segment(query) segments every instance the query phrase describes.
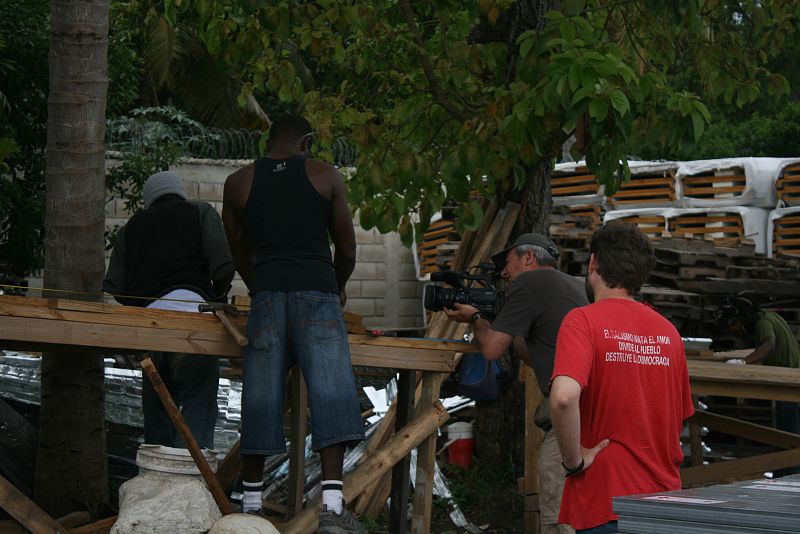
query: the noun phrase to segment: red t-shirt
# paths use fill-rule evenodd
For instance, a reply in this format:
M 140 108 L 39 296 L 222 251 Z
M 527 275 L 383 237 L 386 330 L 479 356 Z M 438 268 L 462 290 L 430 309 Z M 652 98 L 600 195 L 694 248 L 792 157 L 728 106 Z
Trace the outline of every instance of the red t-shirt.
M 580 411 L 581 445 L 589 449 L 607 437 L 612 441 L 600 452 L 588 470 L 566 480 L 558 522 L 570 524 L 576 529 L 587 529 L 618 519 L 612 511 L 612 497 L 681 489 L 680 466 L 683 459 L 680 437 L 683 421 L 694 413 L 683 344 L 674 326 L 654 310 L 634 301 L 622 299 L 606 299 L 594 304 L 572 310 L 564 319 L 558 335 L 553 376 L 569 376 L 581 384 Z

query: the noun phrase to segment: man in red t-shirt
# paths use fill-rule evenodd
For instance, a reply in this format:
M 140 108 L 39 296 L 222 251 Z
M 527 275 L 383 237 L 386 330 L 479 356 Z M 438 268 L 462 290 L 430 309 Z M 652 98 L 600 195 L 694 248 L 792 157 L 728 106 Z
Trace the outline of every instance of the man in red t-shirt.
M 616 220 L 598 230 L 592 240 L 586 287 L 590 305 L 573 310 L 565 317 L 559 330 L 551 389 L 551 415 L 567 478 L 558 522 L 573 525 L 578 534 L 585 531 L 600 534 L 616 532 L 616 516 L 612 511 L 612 497 L 681 489 L 680 466 L 683 459 L 680 437 L 683 421 L 694 413 L 682 340 L 674 326 L 651 308 L 635 301 L 632 295 L 639 291 L 655 262 L 651 244 L 642 231 L 628 223 Z

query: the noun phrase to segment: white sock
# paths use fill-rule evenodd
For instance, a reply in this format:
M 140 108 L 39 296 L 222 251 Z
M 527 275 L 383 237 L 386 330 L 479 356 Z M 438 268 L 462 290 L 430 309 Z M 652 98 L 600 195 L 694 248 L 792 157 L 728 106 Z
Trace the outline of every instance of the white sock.
M 259 511 L 262 507 L 262 498 L 263 482 L 243 482 L 243 489 L 242 510 L 245 514 L 249 511 Z
M 343 495 L 342 491 L 343 485 L 342 481 L 338 480 L 322 480 L 322 489 L 323 505 L 338 515 L 342 513 L 343 501 Z

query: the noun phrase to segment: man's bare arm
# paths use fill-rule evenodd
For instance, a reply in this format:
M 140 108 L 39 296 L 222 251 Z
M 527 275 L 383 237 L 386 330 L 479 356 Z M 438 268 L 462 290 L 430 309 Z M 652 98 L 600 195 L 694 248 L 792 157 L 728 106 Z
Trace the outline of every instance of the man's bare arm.
M 772 337 L 768 338 L 744 359 L 747 364 L 752 364 L 761 362 L 772 354 L 776 347 L 775 338 Z
M 610 439 L 604 439 L 589 450 L 581 445 L 580 424 L 580 405 L 581 385 L 574 379 L 568 376 L 560 375 L 554 378 L 551 386 L 550 397 L 550 405 L 551 419 L 558 443 L 562 458 L 562 463 L 566 468 L 575 469 L 582 465 L 581 470 L 588 469 L 593 463 L 598 453 L 610 443 Z
M 513 336 L 504 332 L 496 331 L 491 328 L 491 324 L 488 320 L 481 318 L 473 323 L 474 342 L 483 356 L 488 360 L 497 360 L 508 350 L 513 340 Z M 474 314 L 478 312 L 478 309 L 468 304 L 455 303 L 453 309 L 444 308 L 444 311 L 449 318 L 456 321 L 464 323 L 470 323 Z
M 243 232 L 242 215 L 249 190 L 245 185 L 252 182 L 253 165 L 251 165 L 235 172 L 226 179 L 224 188 L 222 218 L 227 238 L 236 267 L 246 286 L 250 288 L 254 277 L 254 266 L 252 252 Z M 250 180 L 245 179 L 249 176 Z
M 332 188 L 331 207 L 331 213 L 329 223 L 329 231 L 335 247 L 333 261 L 336 278 L 343 304 L 346 299 L 345 286 L 354 269 L 356 260 L 356 248 L 355 235 L 352 218 L 348 204 L 344 180 L 340 173 L 330 166 L 326 166 L 329 180 Z

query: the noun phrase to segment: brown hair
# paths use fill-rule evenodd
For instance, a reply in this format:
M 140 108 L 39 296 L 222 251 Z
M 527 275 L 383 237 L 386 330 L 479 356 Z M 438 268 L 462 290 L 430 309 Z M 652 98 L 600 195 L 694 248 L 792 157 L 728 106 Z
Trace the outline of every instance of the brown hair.
M 616 220 L 609 223 L 597 230 L 591 240 L 590 250 L 594 255 L 597 261 L 598 273 L 609 288 L 624 288 L 632 294 L 638 292 L 642 285 L 647 279 L 651 270 L 655 265 L 655 258 L 652 245 L 649 239 L 637 226 L 620 220 Z

